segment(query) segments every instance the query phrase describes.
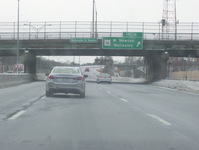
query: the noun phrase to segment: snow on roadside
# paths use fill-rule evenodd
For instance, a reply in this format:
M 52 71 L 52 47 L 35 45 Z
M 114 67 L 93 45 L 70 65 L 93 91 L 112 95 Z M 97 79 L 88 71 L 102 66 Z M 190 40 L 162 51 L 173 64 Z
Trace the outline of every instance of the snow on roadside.
M 199 93 L 199 81 L 195 81 L 179 80 L 159 80 L 161 81 L 154 82 L 151 84 L 159 86 L 164 87 L 175 89 L 185 91 L 197 93 Z

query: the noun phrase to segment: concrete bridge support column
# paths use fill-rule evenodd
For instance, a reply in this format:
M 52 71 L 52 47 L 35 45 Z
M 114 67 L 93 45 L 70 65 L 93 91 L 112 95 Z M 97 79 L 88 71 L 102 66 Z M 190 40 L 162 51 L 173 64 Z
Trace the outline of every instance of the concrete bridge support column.
M 36 56 L 34 54 L 30 53 L 25 53 L 24 56 L 24 70 L 26 73 L 35 74 L 36 74 Z
M 168 53 L 167 53 L 163 52 L 165 53 L 152 54 L 154 55 L 147 56 L 145 57 L 146 69 L 146 75 L 147 81 L 154 81 L 167 78 L 167 62 L 169 57 Z

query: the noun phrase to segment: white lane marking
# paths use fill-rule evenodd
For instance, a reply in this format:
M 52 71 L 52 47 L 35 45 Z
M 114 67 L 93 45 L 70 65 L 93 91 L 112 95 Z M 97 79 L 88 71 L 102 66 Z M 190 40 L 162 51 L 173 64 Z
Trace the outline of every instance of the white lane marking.
M 109 94 L 111 94 L 111 92 L 109 91 L 105 91 Z
M 14 120 L 19 117 L 27 111 L 24 110 L 22 110 L 20 111 L 8 119 L 9 120 Z
M 119 99 L 125 102 L 127 102 L 129 101 L 123 98 L 121 98 Z
M 167 126 L 171 126 L 172 124 L 161 118 L 155 115 L 150 114 L 146 114 L 149 116 L 157 120 Z

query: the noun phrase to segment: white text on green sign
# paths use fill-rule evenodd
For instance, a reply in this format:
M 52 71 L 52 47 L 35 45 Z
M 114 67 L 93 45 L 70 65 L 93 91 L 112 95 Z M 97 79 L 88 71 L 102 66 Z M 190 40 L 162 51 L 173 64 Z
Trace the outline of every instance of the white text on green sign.
M 143 38 L 143 33 L 141 32 L 123 32 L 123 37 L 127 37 L 138 38 Z
M 87 38 L 74 38 L 69 40 L 71 41 L 69 42 L 74 43 L 96 43 L 99 41 L 97 39 Z
M 143 39 L 141 38 L 130 38 L 114 37 L 105 37 L 103 38 L 102 47 L 104 49 L 142 49 L 143 47 Z

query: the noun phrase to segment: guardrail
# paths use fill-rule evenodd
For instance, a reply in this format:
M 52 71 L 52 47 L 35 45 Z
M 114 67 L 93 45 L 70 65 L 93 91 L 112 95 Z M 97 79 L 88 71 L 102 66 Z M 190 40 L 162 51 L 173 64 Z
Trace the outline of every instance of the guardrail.
M 104 22 L 100 21 L 95 24 L 94 34 L 92 27 L 92 22 L 88 21 L 61 21 L 59 22 L 19 22 L 19 36 L 20 40 L 55 39 L 83 38 L 88 38 L 117 37 L 121 37 L 123 32 L 143 32 L 144 40 L 199 40 L 199 23 L 190 22 L 186 23 L 178 23 L 176 33 L 169 32 L 165 33 L 161 22 L 116 22 Z M 17 22 L 0 22 L 0 40 L 17 40 Z

